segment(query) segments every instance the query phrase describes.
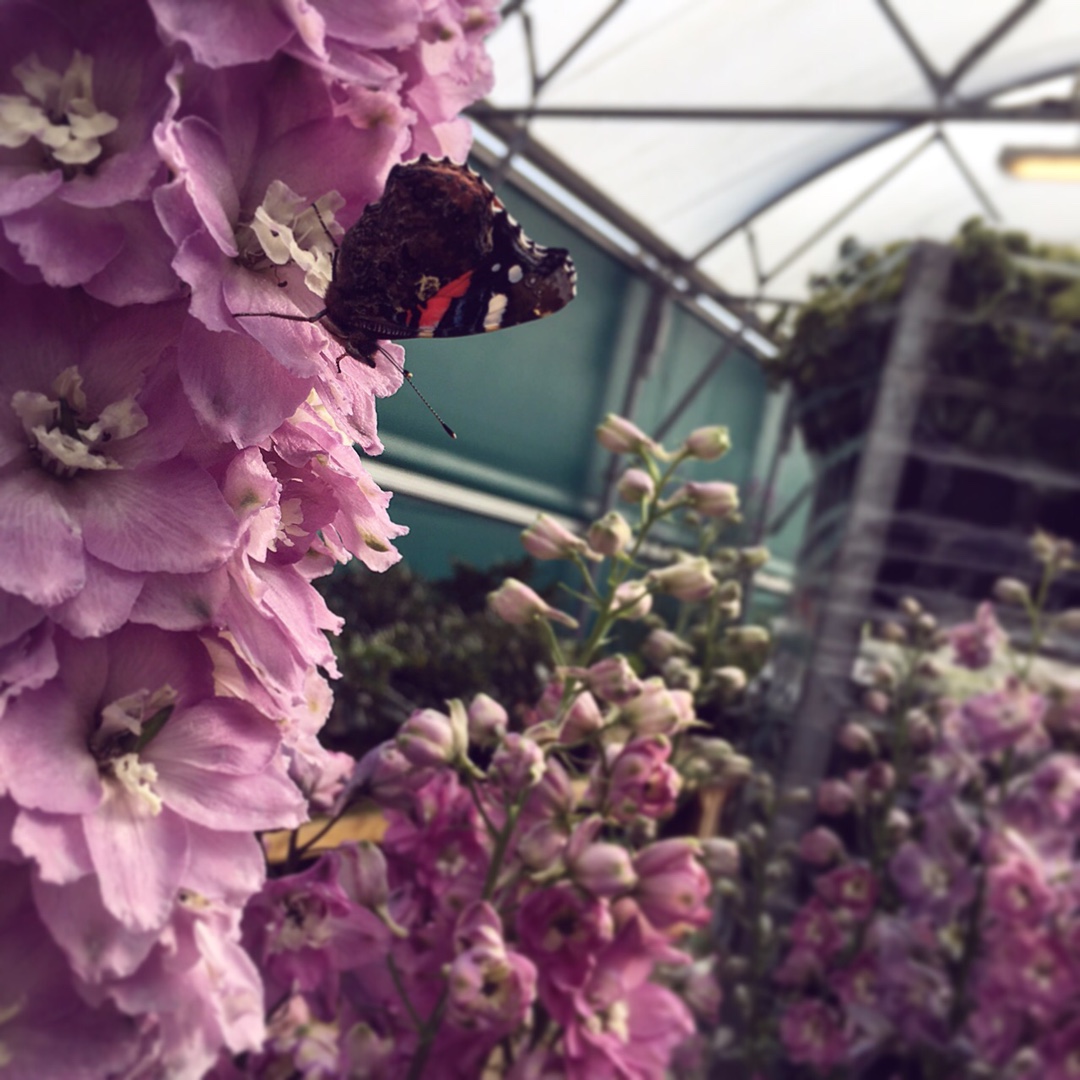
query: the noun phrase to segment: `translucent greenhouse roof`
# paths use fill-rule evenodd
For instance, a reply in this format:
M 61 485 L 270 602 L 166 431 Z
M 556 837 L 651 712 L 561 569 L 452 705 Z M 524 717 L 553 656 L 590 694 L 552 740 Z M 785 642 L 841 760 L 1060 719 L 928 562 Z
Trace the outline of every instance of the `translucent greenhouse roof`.
M 1005 174 L 998 161 L 1004 147 L 1080 147 L 1080 99 L 1073 90 L 1080 59 L 1080 1 L 1071 0 L 618 0 L 510 0 L 489 42 L 497 83 L 487 102 L 470 111 L 498 152 L 514 151 L 513 162 L 540 168 L 587 208 L 615 224 L 622 239 L 680 288 L 715 298 L 804 298 L 808 275 L 832 267 L 840 240 L 851 235 L 868 244 L 921 236 L 945 240 L 974 214 L 1045 240 L 1080 244 L 1080 184 L 1019 180 Z

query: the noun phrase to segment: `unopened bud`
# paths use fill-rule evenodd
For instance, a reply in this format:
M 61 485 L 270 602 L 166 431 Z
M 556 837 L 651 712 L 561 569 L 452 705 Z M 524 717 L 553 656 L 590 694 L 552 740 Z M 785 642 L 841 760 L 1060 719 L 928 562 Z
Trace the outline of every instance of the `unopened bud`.
M 655 453 L 660 450 L 659 445 L 634 424 L 628 420 L 615 414 L 608 414 L 596 430 L 597 441 L 605 448 L 614 453 L 635 453 L 646 451 Z
M 1076 634 L 1080 634 L 1080 609 L 1073 608 L 1065 611 L 1054 617 L 1054 627 L 1061 632 L 1072 635 Z
M 470 741 L 481 747 L 490 747 L 495 745 L 505 737 L 509 718 L 506 709 L 487 694 L 479 693 L 473 699 L 468 709 L 468 729 Z
M 837 740 L 840 745 L 849 752 L 859 754 L 876 755 L 878 751 L 877 742 L 872 732 L 864 725 L 854 722 L 848 722 L 843 725 L 838 733 Z
M 701 861 L 711 878 L 733 878 L 739 874 L 741 863 L 740 851 L 737 844 L 729 838 L 711 837 L 701 841 Z
M 616 511 L 610 511 L 591 525 L 588 530 L 586 536 L 589 547 L 602 555 L 613 556 L 623 551 L 629 544 L 633 537 L 632 529 L 624 517 Z
M 750 573 L 767 565 L 771 556 L 769 549 L 761 545 L 739 549 L 739 556 L 740 569 Z
M 883 690 L 877 689 L 872 689 L 865 692 L 862 697 L 862 705 L 870 712 L 879 716 L 884 716 L 888 713 L 891 703 L 889 696 Z
M 739 496 L 737 487 L 731 483 L 719 481 L 710 482 L 689 482 L 677 490 L 672 497 L 674 502 L 681 502 L 706 517 L 723 518 L 731 516 L 739 510 Z
M 906 643 L 908 636 L 906 629 L 899 623 L 893 620 L 888 620 L 880 626 L 878 636 L 885 641 L 897 644 L 902 644 Z
M 726 665 L 711 671 L 711 677 L 722 700 L 727 701 L 732 701 L 745 691 L 748 681 L 747 674 L 742 668 L 732 665 Z
M 909 596 L 901 599 L 898 606 L 901 612 L 910 618 L 917 618 L 922 612 L 922 605 L 914 598 Z
M 530 555 L 540 560 L 550 560 L 566 558 L 576 553 L 594 557 L 588 550 L 585 541 L 575 535 L 554 519 L 545 514 L 540 514 L 534 523 L 521 533 L 522 545 Z
M 1001 577 L 995 583 L 993 589 L 993 596 L 1002 603 L 1015 606 L 1026 606 L 1031 599 L 1029 587 L 1023 582 L 1015 578 L 1007 577 Z
M 700 556 L 684 559 L 665 568 L 650 571 L 645 578 L 651 588 L 686 602 L 701 601 L 712 595 L 718 584 L 706 559 Z
M 907 711 L 903 719 L 905 725 L 908 742 L 916 752 L 926 752 L 933 746 L 936 736 L 936 729 L 933 721 L 925 710 L 915 708 Z
M 647 586 L 643 580 L 631 580 L 623 583 L 615 589 L 613 611 L 618 617 L 632 621 L 644 618 L 651 610 L 653 603 L 653 598 Z
M 638 503 L 644 498 L 651 498 L 655 493 L 655 483 L 645 470 L 637 468 L 630 468 L 625 471 L 618 482 L 616 489 L 620 498 L 627 502 Z
M 690 455 L 700 460 L 709 461 L 714 460 L 727 453 L 731 446 L 730 432 L 726 426 L 714 425 L 695 429 L 685 441 L 684 446 Z

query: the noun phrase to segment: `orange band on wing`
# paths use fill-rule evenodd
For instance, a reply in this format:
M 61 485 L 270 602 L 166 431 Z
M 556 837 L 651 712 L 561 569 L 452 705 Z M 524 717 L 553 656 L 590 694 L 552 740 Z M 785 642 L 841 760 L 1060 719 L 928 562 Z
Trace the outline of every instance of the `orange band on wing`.
M 423 329 L 436 327 L 448 309 L 452 300 L 463 296 L 468 290 L 473 271 L 470 270 L 445 285 L 425 304 L 420 313 L 418 328 Z

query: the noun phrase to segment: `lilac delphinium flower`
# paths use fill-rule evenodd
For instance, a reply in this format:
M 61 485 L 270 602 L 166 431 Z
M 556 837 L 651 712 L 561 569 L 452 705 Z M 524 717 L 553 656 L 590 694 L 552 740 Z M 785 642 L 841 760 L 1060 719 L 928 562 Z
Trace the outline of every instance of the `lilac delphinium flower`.
M 159 41 L 152 16 L 143 4 L 114 0 L 76 7 L 59 0 L 39 4 L 9 3 L 0 10 L 0 161 L 6 181 L 0 211 L 4 240 L 0 245 L 0 266 L 21 280 L 65 287 L 78 286 L 112 304 L 151 303 L 179 296 L 179 283 L 170 269 L 173 247 L 157 220 L 150 195 L 165 180 L 165 170 L 150 139 L 152 128 L 161 119 L 169 97 L 165 77 L 173 56 Z
M 285 774 L 277 728 L 243 701 L 213 697 L 210 663 L 197 638 L 129 627 L 105 638 L 80 641 L 57 632 L 59 675 L 37 689 L 26 691 L 8 705 L 0 730 L 3 760 L 20 765 L 7 776 L 11 796 L 20 809 L 12 832 L 15 845 L 39 866 L 43 880 L 61 886 L 94 873 L 108 916 L 135 934 L 160 931 L 171 914 L 176 891 L 204 858 L 213 859 L 220 843 L 234 860 L 231 875 L 220 878 L 219 895 L 236 899 L 258 887 L 259 848 L 251 834 L 256 829 L 298 824 L 305 815 L 303 798 Z M 67 920 L 77 926 L 84 910 L 74 898 Z
M 842 1061 L 846 1055 L 847 1047 L 841 1014 L 821 1000 L 803 999 L 789 1006 L 783 1013 L 780 1020 L 780 1037 L 789 1058 L 793 1063 L 810 1065 L 823 1072 L 827 1072 Z
M 956 663 L 973 671 L 987 667 L 1007 640 L 1007 636 L 997 619 L 992 603 L 984 602 L 978 606 L 974 621 L 953 627 L 946 632 L 946 636 L 953 649 Z
M 6 358 L 0 376 L 0 458 L 5 466 L 0 482 L 0 588 L 50 610 L 56 620 L 78 634 L 102 634 L 125 623 L 148 573 L 191 574 L 221 566 L 237 542 L 237 522 L 210 473 L 183 450 L 196 425 L 178 390 L 176 372 L 169 360 L 182 312 L 176 305 L 115 309 L 70 292 L 20 286 L 0 278 L 0 309 L 8 332 Z

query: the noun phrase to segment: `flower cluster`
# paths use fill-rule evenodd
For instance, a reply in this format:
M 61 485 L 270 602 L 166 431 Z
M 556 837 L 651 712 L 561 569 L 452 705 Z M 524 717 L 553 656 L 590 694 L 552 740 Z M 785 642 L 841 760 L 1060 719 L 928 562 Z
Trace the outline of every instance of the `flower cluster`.
M 727 447 L 724 428 L 702 428 L 671 454 L 620 418 L 609 418 L 598 432 L 602 443 L 638 456 L 632 499 L 641 512 L 636 524 L 611 511 L 578 536 L 546 516 L 523 533 L 524 546 L 536 557 L 570 559 L 584 570 L 589 630 L 574 642 L 556 637 L 552 624 L 570 631 L 579 621 L 512 578 L 489 596 L 491 611 L 511 624 L 534 625 L 547 637 L 553 660 L 551 679 L 537 702 L 513 713 L 488 695 L 414 712 L 395 737 L 361 759 L 338 811 L 364 797 L 378 807 L 386 830 L 379 843 L 336 848 L 302 872 L 270 883 L 247 910 L 244 940 L 267 980 L 273 1038 L 266 1050 L 221 1076 L 299 1074 L 306 1076 L 471 1077 L 661 1078 L 674 1065 L 690 1068 L 701 1053 L 695 1022 L 715 1023 L 721 996 L 710 963 L 695 962 L 684 946 L 710 921 L 713 882 L 738 874 L 738 854 L 729 842 L 662 832 L 681 801 L 703 782 L 735 787 L 749 766 L 723 739 L 702 736 L 695 693 L 645 669 L 651 662 L 613 649 L 614 636 L 624 627 L 643 627 L 655 596 L 667 594 L 707 611 L 730 602 L 706 557 L 650 571 L 640 564 L 641 543 L 660 518 L 708 504 L 714 519 L 734 516 L 735 489 L 720 482 L 676 487 L 676 468 L 686 460 L 713 460 Z M 664 670 L 675 651 L 692 651 L 656 621 L 648 637 L 656 668 Z M 681 655 L 680 677 L 697 670 Z
M 335 236 L 377 196 L 392 165 L 423 152 L 463 159 L 469 131 L 457 112 L 491 85 L 481 37 L 495 23 L 492 2 L 248 5 L 234 0 L 100 0 L 15 2 L 0 7 L 0 315 L 7 333 L 0 388 L 0 840 L 5 914 L 0 924 L 0 1061 L 20 1076 L 202 1075 L 221 1052 L 261 1052 L 266 1040 L 264 979 L 240 941 L 242 908 L 266 878 L 257 830 L 294 827 L 337 794 L 354 763 L 319 747 L 335 666 L 324 632 L 338 626 L 311 583 L 353 555 L 377 571 L 397 561 L 387 496 L 369 478 L 352 446 L 379 453 L 374 402 L 401 384 L 400 367 L 338 362 L 343 349 L 317 323 L 236 316 L 243 313 L 313 314 L 330 277 Z
M 812 885 L 790 928 L 788 948 L 774 979 L 785 1002 L 777 1028 L 784 1058 L 828 1076 L 841 1066 L 858 1072 L 887 1061 L 893 1073 L 1024 1078 L 1074 1076 L 1080 1056 L 1080 978 L 1075 957 L 1080 931 L 1075 852 L 1080 815 L 1080 758 L 1071 747 L 1067 726 L 1055 724 L 1044 672 L 1027 656 L 1014 653 L 991 605 L 981 604 L 973 622 L 942 633 L 913 600 L 905 602 L 907 625 L 891 623 L 883 636 L 902 650 L 874 670 L 876 706 L 840 730 L 838 750 L 847 768 L 824 782 L 816 795 L 820 823 L 803 836 L 797 852 Z M 1006 582 L 996 591 L 1028 610 L 1031 643 L 1037 647 L 1049 623 L 1041 609 L 1055 576 L 1074 567 L 1068 546 L 1040 534 L 1033 545 L 1044 575 L 1035 597 L 1020 582 Z M 942 649 L 950 651 L 965 692 L 954 697 L 920 690 L 929 675 L 937 688 L 949 685 Z M 971 689 L 970 670 L 987 671 L 987 684 Z

